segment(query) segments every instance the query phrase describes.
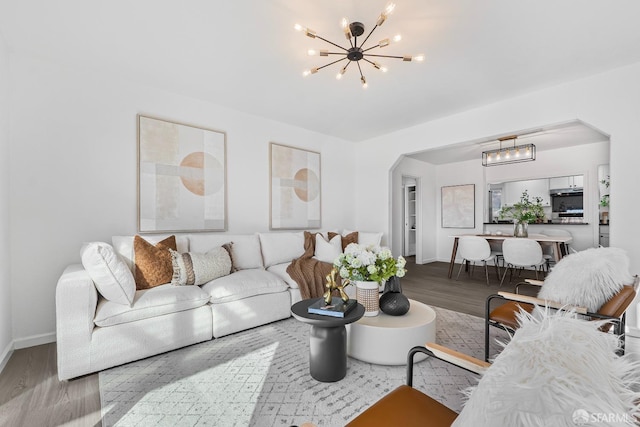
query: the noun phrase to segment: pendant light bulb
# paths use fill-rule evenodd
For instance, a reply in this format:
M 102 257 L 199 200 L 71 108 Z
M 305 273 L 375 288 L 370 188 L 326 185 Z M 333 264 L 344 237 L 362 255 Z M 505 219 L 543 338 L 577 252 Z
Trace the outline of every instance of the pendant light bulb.
M 364 76 L 362 76 L 361 79 L 362 84 L 362 88 L 365 89 L 369 86 L 368 85 Z

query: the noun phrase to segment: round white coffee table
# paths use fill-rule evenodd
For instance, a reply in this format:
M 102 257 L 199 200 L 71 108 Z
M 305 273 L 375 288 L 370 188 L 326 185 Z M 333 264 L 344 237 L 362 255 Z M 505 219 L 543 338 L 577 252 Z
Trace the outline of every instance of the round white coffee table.
M 370 363 L 385 365 L 402 365 L 406 364 L 408 352 L 412 347 L 430 342 L 435 342 L 436 330 L 436 313 L 432 308 L 420 302 L 410 299 L 410 309 L 408 313 L 402 316 L 391 316 L 380 311 L 379 316 L 364 317 L 356 322 L 346 326 L 347 330 L 347 354 L 352 357 Z M 415 361 L 425 359 L 426 355 L 420 353 L 415 356 Z

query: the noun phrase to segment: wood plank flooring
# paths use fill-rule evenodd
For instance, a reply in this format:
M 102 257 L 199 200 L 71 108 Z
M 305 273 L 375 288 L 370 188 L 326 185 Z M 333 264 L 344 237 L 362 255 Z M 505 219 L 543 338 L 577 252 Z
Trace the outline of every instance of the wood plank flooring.
M 14 351 L 0 377 L 0 426 L 39 426 L 101 426 L 99 386 L 97 373 L 68 381 L 58 382 L 56 363 L 56 344 L 52 343 Z M 484 318 L 484 304 L 487 296 L 498 291 L 498 281 L 493 270 L 489 271 L 491 284 L 487 288 L 483 268 L 477 267 L 472 277 L 468 277 L 464 271 L 460 274 L 460 280 L 455 280 L 456 268 L 452 279 L 447 279 L 448 263 L 439 262 L 417 266 L 413 258 L 409 256 L 407 265 L 408 273 L 401 281 L 403 292 L 410 298 L 432 305 Z M 513 290 L 513 284 L 503 285 L 502 290 Z

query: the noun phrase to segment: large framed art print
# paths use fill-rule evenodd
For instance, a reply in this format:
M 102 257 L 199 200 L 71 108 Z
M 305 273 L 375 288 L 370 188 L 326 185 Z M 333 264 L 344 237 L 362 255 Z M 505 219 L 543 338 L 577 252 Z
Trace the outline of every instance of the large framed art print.
M 321 192 L 320 153 L 274 143 L 270 143 L 270 229 L 312 229 L 321 227 Z
M 441 206 L 442 228 L 475 228 L 475 184 L 468 184 L 466 185 L 444 186 L 441 189 Z
M 138 229 L 139 233 L 152 232 L 173 232 L 224 231 L 227 227 L 226 152 L 226 134 L 220 131 L 198 127 L 141 115 L 138 115 Z

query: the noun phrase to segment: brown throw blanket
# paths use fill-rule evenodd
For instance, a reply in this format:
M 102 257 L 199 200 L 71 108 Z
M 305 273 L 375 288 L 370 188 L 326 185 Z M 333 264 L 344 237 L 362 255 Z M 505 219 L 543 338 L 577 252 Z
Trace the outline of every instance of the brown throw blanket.
M 322 297 L 325 291 L 326 277 L 331 271 L 334 266 L 330 263 L 324 262 L 314 259 L 316 233 L 312 233 L 305 231 L 304 234 L 305 239 L 304 244 L 305 253 L 300 257 L 293 260 L 291 264 L 287 267 L 287 272 L 298 285 L 301 293 L 302 299 L 317 298 Z M 345 240 L 348 238 L 347 244 L 353 242 L 357 242 L 357 231 L 343 238 L 343 248 L 346 247 Z M 341 280 L 338 275 L 335 283 L 340 284 Z M 332 237 L 336 234 L 329 232 L 329 237 Z

